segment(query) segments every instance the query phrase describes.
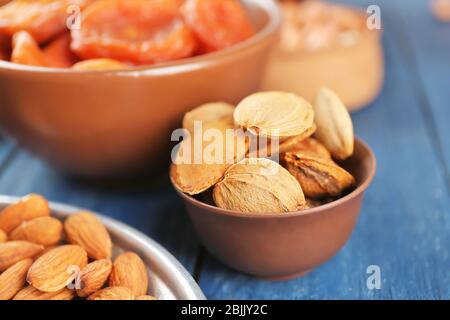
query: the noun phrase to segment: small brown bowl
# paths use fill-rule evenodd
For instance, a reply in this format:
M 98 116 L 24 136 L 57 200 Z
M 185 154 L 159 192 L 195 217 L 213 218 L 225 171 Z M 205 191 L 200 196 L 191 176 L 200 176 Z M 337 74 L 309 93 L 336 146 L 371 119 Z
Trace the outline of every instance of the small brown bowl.
M 244 4 L 257 31 L 253 37 L 232 47 L 213 53 L 160 65 L 128 68 L 124 70 L 104 71 L 79 71 L 26 66 L 0 61 L 0 126 L 21 144 L 52 163 L 70 172 L 87 176 L 119 176 L 163 167 L 169 161 L 170 143 L 171 131 L 179 127 L 183 115 L 189 110 L 203 103 L 217 101 L 236 103 L 258 89 L 271 47 L 276 43 L 282 15 L 272 0 L 243 0 Z
M 338 200 L 319 207 L 297 212 L 274 214 L 260 214 L 256 213 L 248 214 L 226 210 L 204 203 L 177 190 L 184 201 L 195 229 L 202 243 L 211 254 L 227 265 L 242 272 L 260 277 L 274 279 L 284 279 L 302 275 L 328 260 L 340 250 L 349 238 L 357 220 L 365 191 L 371 183 L 376 171 L 376 159 L 369 146 L 360 140 L 355 140 L 355 155 L 340 164 L 355 176 L 357 187 L 353 192 Z
M 295 93 L 312 102 L 319 88 L 325 86 L 336 92 L 350 111 L 355 111 L 366 106 L 377 97 L 382 88 L 384 76 L 384 60 L 381 39 L 382 32 L 378 30 L 367 30 L 360 31 L 358 42 L 348 47 L 340 46 L 309 52 L 286 52 L 278 47 L 272 52 L 264 78 L 262 88 L 266 90 L 281 90 Z M 344 9 L 358 12 L 364 20 L 365 13 L 359 9 L 340 5 Z

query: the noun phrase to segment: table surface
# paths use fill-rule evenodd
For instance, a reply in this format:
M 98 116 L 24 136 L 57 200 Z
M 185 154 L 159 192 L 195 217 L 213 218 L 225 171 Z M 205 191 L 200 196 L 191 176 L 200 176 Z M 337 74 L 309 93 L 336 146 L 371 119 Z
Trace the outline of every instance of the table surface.
M 82 181 L 69 177 L 54 169 L 5 138 L 0 138 L 0 194 L 23 195 L 32 192 L 41 193 L 52 201 L 65 202 L 94 210 L 123 221 L 144 232 L 165 246 L 193 275 L 208 298 L 213 299 L 450 299 L 450 144 L 446 139 L 450 139 L 450 25 L 434 21 L 425 0 L 349 0 L 341 1 L 366 7 L 377 3 L 381 8 L 384 25 L 384 40 L 386 66 L 386 77 L 383 92 L 368 108 L 353 114 L 356 133 L 372 146 L 378 159 L 378 173 L 366 196 L 357 226 L 349 242 L 334 258 L 305 277 L 287 281 L 267 281 L 253 278 L 229 269 L 212 258 L 200 245 L 189 222 L 182 203 L 170 186 L 168 179 L 131 181 L 114 184 Z M 366 285 L 367 269 L 369 265 L 378 265 L 381 271 L 382 285 L 380 290 L 369 290 Z

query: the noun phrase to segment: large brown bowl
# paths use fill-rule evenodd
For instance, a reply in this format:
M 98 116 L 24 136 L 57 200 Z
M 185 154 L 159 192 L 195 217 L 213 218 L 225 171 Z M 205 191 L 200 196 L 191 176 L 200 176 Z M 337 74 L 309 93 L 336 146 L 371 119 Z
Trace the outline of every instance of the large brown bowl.
M 274 214 L 261 214 L 257 213 L 247 214 L 226 210 L 204 203 L 177 190 L 183 199 L 195 229 L 202 243 L 211 254 L 227 265 L 245 273 L 266 278 L 281 279 L 302 275 L 333 257 L 345 244 L 355 226 L 360 210 L 364 194 L 375 174 L 376 168 L 376 159 L 370 148 L 360 140 L 356 140 L 354 156 L 340 164 L 355 176 L 357 183 L 357 188 L 345 197 L 331 203 L 315 208 L 297 212 Z
M 56 165 L 73 173 L 91 176 L 128 174 L 144 168 L 150 170 L 169 160 L 170 140 L 172 130 L 178 127 L 185 112 L 202 103 L 213 101 L 236 103 L 251 93 L 257 91 L 271 47 L 277 40 L 281 17 L 278 7 L 272 0 L 243 0 L 258 32 L 255 36 L 230 48 L 214 53 L 150 67 L 138 67 L 115 71 L 77 71 L 26 66 L 0 61 L 0 126 L 22 145 Z

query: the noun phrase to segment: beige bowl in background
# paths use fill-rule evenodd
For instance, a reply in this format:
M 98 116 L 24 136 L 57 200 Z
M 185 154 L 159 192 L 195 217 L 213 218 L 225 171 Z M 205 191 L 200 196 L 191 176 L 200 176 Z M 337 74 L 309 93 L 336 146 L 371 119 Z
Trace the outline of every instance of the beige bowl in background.
M 270 50 L 278 38 L 281 16 L 276 4 L 270 0 L 243 0 L 258 32 L 255 36 L 230 48 L 215 53 L 149 67 L 138 67 L 115 71 L 76 71 L 65 69 L 55 69 L 26 66 L 0 61 L 0 126 L 22 145 L 55 165 L 73 173 L 88 176 L 120 176 L 145 170 L 165 168 L 169 160 L 172 130 L 180 126 L 184 113 L 202 103 L 216 101 L 235 103 L 258 89 Z
M 295 93 L 312 102 L 319 88 L 325 86 L 336 92 L 351 112 L 368 105 L 380 92 L 383 84 L 384 72 L 384 65 L 383 50 L 381 42 L 381 30 L 367 30 L 360 31 L 358 42 L 346 47 L 340 46 L 309 52 L 304 51 L 288 53 L 279 48 L 275 49 L 272 53 L 263 84 L 263 90 L 281 90 Z M 350 10 L 358 10 L 362 16 L 364 12 L 354 8 L 344 7 Z

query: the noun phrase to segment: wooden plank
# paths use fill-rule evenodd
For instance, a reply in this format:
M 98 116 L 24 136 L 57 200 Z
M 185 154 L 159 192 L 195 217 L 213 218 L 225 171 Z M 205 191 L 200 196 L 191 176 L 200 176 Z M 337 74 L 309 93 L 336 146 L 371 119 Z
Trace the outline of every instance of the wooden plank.
M 450 298 L 450 279 L 447 271 L 450 264 L 448 250 L 450 243 L 449 201 L 445 186 L 443 169 L 433 136 L 434 123 L 427 122 L 421 103 L 412 93 L 421 88 L 422 78 L 419 86 L 411 82 L 411 77 L 426 74 L 427 67 L 421 65 L 421 53 L 417 55 L 419 62 L 419 74 L 411 74 L 411 57 L 404 56 L 407 49 L 399 37 L 398 12 L 393 11 L 388 0 L 382 3 L 386 27 L 387 62 L 389 66 L 385 90 L 382 96 L 368 109 L 355 114 L 356 131 L 374 147 L 379 161 L 379 171 L 374 183 L 367 195 L 360 221 L 350 242 L 334 259 L 305 278 L 284 282 L 271 282 L 254 279 L 227 269 L 208 257 L 201 276 L 201 284 L 209 298 L 369 298 Z M 20 195 L 30 192 L 40 192 L 52 199 L 88 207 L 120 219 L 147 233 L 168 247 L 189 269 L 193 271 L 196 243 L 191 241 L 192 233 L 183 211 L 182 205 L 166 183 L 157 186 L 146 183 L 140 186 L 126 185 L 117 188 L 88 184 L 65 177 L 25 153 L 21 153 L 8 164 L 8 170 L 0 173 L 0 193 Z M 365 287 L 366 269 L 369 264 L 378 264 L 381 268 L 384 286 L 378 291 L 370 291 Z M 438 125 L 441 147 L 445 135 L 439 120 L 448 119 L 448 114 L 441 113 L 433 119 Z M 444 79 L 439 83 L 432 82 L 426 90 L 427 95 L 441 92 L 435 85 L 446 84 Z M 441 51 L 440 59 L 450 56 L 450 51 Z M 443 106 L 430 100 L 435 113 L 434 105 Z M 420 22 L 420 27 L 428 28 Z M 373 1 L 362 1 L 367 4 Z
M 447 178 L 447 186 L 450 192 L 450 144 L 448 140 L 450 136 L 450 104 L 450 23 L 442 23 L 433 18 L 428 1 L 419 1 L 411 5 L 405 6 L 403 2 L 396 0 L 396 4 L 405 32 L 401 34 L 396 33 L 398 41 L 403 44 L 402 48 L 408 63 L 411 67 L 409 70 L 411 82 L 415 84 L 416 89 L 414 93 L 420 102 L 430 135 L 434 138 L 434 142 L 439 153 Z
M 198 246 L 184 210 L 183 205 L 173 191 L 167 179 L 155 181 L 124 181 L 113 184 L 109 183 L 87 183 L 64 175 L 25 152 L 21 151 L 9 164 L 0 177 L 0 194 L 15 195 L 20 196 L 33 192 L 42 194 L 50 200 L 76 205 L 93 210 L 123 221 L 148 235 L 159 242 L 175 255 L 188 270 L 193 271 L 197 254 Z
M 8 164 L 14 157 L 17 150 L 17 148 L 14 142 L 1 133 L 0 134 L 0 176 Z
M 209 298 L 220 299 L 416 299 L 450 299 L 450 275 L 448 271 L 450 264 L 450 217 L 449 213 L 450 201 L 446 189 L 443 171 L 419 103 L 413 92 L 417 89 L 411 81 L 410 66 L 405 61 L 404 53 L 391 30 L 402 27 L 397 22 L 397 14 L 393 9 L 390 0 L 374 2 L 381 6 L 385 25 L 385 40 L 387 69 L 385 87 L 381 96 L 368 108 L 353 115 L 356 132 L 373 147 L 378 159 L 378 172 L 373 184 L 367 193 L 358 224 L 348 244 L 337 256 L 305 277 L 283 282 L 266 281 L 247 276 L 226 268 L 209 256 L 206 257 L 200 280 L 201 287 Z M 371 265 L 377 265 L 381 268 L 382 280 L 382 290 L 370 290 L 366 287 L 367 267 Z M 350 1 L 356 3 L 368 5 L 375 1 Z

